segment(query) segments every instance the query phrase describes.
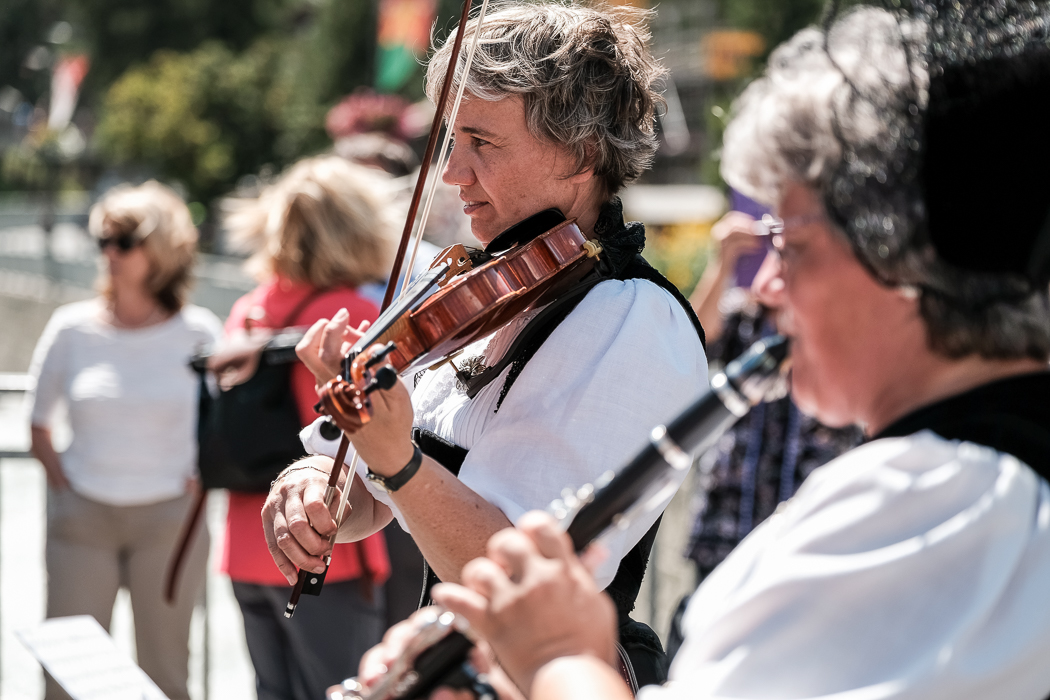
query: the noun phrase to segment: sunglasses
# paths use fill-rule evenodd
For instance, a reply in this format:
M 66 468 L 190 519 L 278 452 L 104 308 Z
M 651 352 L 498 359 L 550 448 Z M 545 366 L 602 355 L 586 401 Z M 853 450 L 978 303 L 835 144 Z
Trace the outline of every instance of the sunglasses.
M 103 237 L 98 238 L 97 242 L 100 251 L 103 252 L 111 245 L 116 247 L 121 253 L 125 253 L 133 249 L 141 243 L 141 239 L 136 238 L 133 234 L 126 233 L 117 236 Z

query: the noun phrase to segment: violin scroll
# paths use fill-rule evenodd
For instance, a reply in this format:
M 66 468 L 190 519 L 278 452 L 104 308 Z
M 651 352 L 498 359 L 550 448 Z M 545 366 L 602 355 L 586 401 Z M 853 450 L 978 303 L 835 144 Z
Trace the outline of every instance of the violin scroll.
M 370 420 L 370 402 L 366 394 L 355 385 L 346 381 L 340 376 L 330 381 L 321 391 L 321 400 L 322 412 L 330 417 L 335 424 L 348 435 L 355 433 Z
M 320 394 L 322 412 L 331 417 L 333 422 L 347 435 L 352 435 L 371 420 L 371 402 L 368 395 L 377 390 L 390 390 L 398 380 L 397 372 L 383 361 L 398 348 L 395 343 L 390 342 L 385 345 L 376 344 L 347 363 L 351 380 L 347 382 L 342 375 L 329 381 Z

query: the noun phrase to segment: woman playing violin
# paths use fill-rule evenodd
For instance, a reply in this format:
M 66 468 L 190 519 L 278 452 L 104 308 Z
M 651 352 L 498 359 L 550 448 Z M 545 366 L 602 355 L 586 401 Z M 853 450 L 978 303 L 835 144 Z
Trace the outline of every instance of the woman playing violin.
M 466 24 L 465 39 L 482 32 L 469 73 L 460 58 L 453 81 L 466 80 L 465 98 L 452 129 L 456 142 L 442 179 L 458 188 L 475 237 L 485 247 L 506 229 L 539 212 L 555 208 L 604 246 L 593 287 L 541 327 L 533 322 L 540 309 L 528 309 L 493 334 L 471 345 L 448 363 L 417 376 L 413 394 L 402 384 L 372 394 L 373 419 L 351 438 L 362 463 L 349 486 L 352 511 L 339 530 L 339 541 L 363 539 L 396 517 L 413 536 L 436 576 L 445 581 L 458 581 L 463 564 L 484 553 L 486 539 L 530 509 L 546 507 L 567 486 L 589 483 L 644 443 L 649 428 L 674 415 L 707 385 L 701 326 L 678 291 L 640 258 L 645 229 L 638 223 L 624 224 L 616 192 L 646 170 L 657 147 L 653 119 L 659 98 L 652 85 L 663 72 L 648 50 L 643 12 L 628 8 L 598 10 L 562 5 L 508 7 L 487 18 L 479 31 L 476 20 Z M 321 573 L 328 537 L 337 527 L 323 497 L 337 442 L 324 440 L 316 424 L 303 433 L 308 451 L 318 455 L 296 465 L 275 483 L 263 512 L 264 527 L 276 564 L 292 583 L 298 567 Z M 609 557 L 596 574 L 600 586 L 608 588 L 621 614 L 621 638 L 629 651 L 643 647 L 656 655 L 640 674 L 660 674 L 659 641 L 651 631 L 628 621 L 662 506 L 608 543 Z M 344 351 L 360 337 L 341 312 L 330 321 L 316 323 L 300 346 L 300 355 L 322 385 L 338 374 Z M 450 42 L 437 51 L 428 69 L 428 94 L 437 95 L 450 57 Z M 504 359 L 512 360 L 490 382 L 466 390 L 480 372 Z M 419 463 L 413 436 L 424 454 Z

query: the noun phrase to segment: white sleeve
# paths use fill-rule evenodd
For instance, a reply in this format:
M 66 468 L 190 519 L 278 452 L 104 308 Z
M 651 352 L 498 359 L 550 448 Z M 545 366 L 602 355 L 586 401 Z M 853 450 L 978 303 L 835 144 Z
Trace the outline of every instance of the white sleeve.
M 459 475 L 460 481 L 500 509 L 513 522 L 529 510 L 544 509 L 567 487 L 578 487 L 591 482 L 607 470 L 620 468 L 643 447 L 652 428 L 673 418 L 708 386 L 706 357 L 694 327 L 680 305 L 668 293 L 649 281 L 607 281 L 597 285 L 557 328 L 526 365 L 496 413 L 484 419 L 474 412 L 474 419 L 484 420 L 484 428 L 472 443 Z M 595 574 L 602 588 L 610 584 L 620 560 L 645 534 L 669 502 L 672 492 L 659 507 L 602 541 L 610 556 Z M 339 443 L 319 436 L 320 419 L 302 430 L 301 436 L 306 452 L 334 457 Z M 495 406 L 509 368 L 473 400 L 480 406 Z M 389 508 L 407 532 L 408 528 L 392 499 L 365 480 L 366 489 Z M 359 462 L 356 469 L 363 479 L 367 466 Z M 353 455 L 352 445 L 345 461 L 349 463 Z M 679 486 L 686 474 L 676 474 Z
M 328 440 L 321 435 L 320 426 L 325 421 L 325 417 L 320 417 L 300 431 L 300 439 L 307 454 L 326 456 L 334 460 L 338 453 L 341 437 Z M 411 530 L 400 510 L 391 498 L 390 494 L 379 489 L 366 477 L 368 466 L 363 460 L 358 459 L 355 472 L 360 477 L 366 491 L 377 501 L 388 507 L 401 527 L 406 533 L 411 534 Z M 344 465 L 352 466 L 356 451 L 355 446 L 351 443 L 344 458 Z
M 903 438 L 876 441 L 844 455 L 814 473 L 790 502 L 747 537 L 695 593 L 683 618 L 685 640 L 671 667 L 669 684 L 641 691 L 639 700 L 766 700 L 774 698 L 857 700 L 983 700 L 990 698 L 1043 698 L 1050 686 L 1050 607 L 1045 603 L 1050 584 L 1050 487 L 1011 456 L 966 443 L 949 442 L 927 432 Z
M 470 449 L 459 475 L 462 482 L 502 510 L 513 523 L 527 511 L 546 508 L 565 487 L 580 487 L 608 470 L 621 468 L 644 445 L 652 428 L 673 418 L 708 385 L 706 357 L 694 327 L 677 300 L 649 280 L 605 281 L 595 287 L 549 337 L 523 369 L 498 410 Z M 663 508 L 639 518 L 627 529 L 603 543 L 610 549 L 608 560 L 595 575 L 601 587 L 612 581 L 620 559 L 642 538 Z M 483 392 L 501 392 L 506 374 L 486 386 Z M 484 404 L 487 399 L 480 395 L 474 400 Z
M 35 386 L 27 393 L 26 398 L 31 425 L 48 428 L 52 426 L 56 410 L 64 400 L 64 389 L 67 367 L 67 347 L 68 335 L 64 332 L 68 325 L 68 307 L 61 307 L 53 313 L 37 343 L 32 356 L 29 373 L 35 381 Z
M 195 350 L 208 350 L 214 347 L 222 340 L 224 333 L 222 321 L 209 309 L 193 305 L 186 305 L 181 309 L 187 324 L 195 333 L 200 335 L 200 341 L 206 346 L 202 348 L 195 348 Z

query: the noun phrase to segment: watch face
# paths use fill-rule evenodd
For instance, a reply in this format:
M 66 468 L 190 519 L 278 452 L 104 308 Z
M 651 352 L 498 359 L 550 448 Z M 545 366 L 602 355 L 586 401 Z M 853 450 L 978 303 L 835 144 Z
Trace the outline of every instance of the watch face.
M 369 470 L 366 473 L 366 478 L 380 490 L 384 493 L 390 493 L 386 483 L 386 478 L 380 475 L 374 473 Z

